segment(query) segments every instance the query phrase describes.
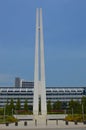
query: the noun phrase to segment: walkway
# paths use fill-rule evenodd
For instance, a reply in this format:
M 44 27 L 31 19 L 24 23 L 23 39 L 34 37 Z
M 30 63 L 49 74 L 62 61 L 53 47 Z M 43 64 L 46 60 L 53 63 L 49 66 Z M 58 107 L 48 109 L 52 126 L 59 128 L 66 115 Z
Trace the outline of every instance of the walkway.
M 24 121 L 22 121 L 18 122 L 18 126 L 14 126 L 16 125 L 14 123 L 10 124 L 9 125 L 9 126 L 4 125 L 6 124 L 1 125 L 3 124 L 0 125 L 0 130 L 4 130 L 9 129 L 10 130 L 21 129 L 25 130 L 26 129 L 32 129 L 43 128 L 47 129 L 50 128 L 48 129 L 53 128 L 51 129 L 58 128 L 82 128 L 80 129 L 84 128 L 83 129 L 85 128 L 86 130 L 86 124 L 80 123 L 76 124 L 73 122 L 69 122 L 67 126 L 65 123 L 65 121 L 59 120 L 58 122 L 55 120 L 48 120 L 45 125 L 44 123 L 42 124 L 39 123 L 41 122 L 38 123 L 32 120 L 33 121 L 27 121 L 27 125 L 25 127 L 24 125 Z

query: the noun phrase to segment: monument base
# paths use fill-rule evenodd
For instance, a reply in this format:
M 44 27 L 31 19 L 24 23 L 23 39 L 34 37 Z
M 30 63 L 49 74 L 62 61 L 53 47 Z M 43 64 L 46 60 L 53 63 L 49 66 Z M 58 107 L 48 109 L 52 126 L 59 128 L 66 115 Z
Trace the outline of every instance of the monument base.
M 39 124 L 42 125 L 46 125 L 46 115 L 34 115 L 34 120 L 37 126 Z

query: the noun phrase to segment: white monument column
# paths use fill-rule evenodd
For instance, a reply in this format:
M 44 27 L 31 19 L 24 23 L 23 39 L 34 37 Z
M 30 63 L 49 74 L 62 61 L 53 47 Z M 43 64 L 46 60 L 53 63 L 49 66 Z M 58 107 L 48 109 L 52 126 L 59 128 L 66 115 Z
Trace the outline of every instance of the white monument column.
M 39 63 L 38 65 L 39 61 L 39 55 L 38 57 L 39 46 L 38 41 L 39 43 L 38 37 L 39 31 L 38 30 L 39 26 L 38 21 L 38 11 L 39 11 L 37 8 L 36 15 L 36 37 L 35 50 L 35 64 L 34 77 L 34 92 L 33 105 L 33 113 L 34 115 L 38 115 L 38 88 L 39 74 Z
M 40 112 L 42 116 L 46 116 L 47 112 L 46 103 L 46 94 L 45 79 L 45 71 L 44 56 L 44 45 L 43 36 L 43 32 L 42 17 L 42 11 L 41 7 L 39 10 L 37 7 L 36 16 L 36 41 L 35 45 L 36 43 L 35 48 L 35 63 L 34 78 L 34 92 L 33 107 L 33 113 L 35 117 L 39 115 L 39 97 L 41 101 L 40 104 L 41 102 L 41 112 Z
M 41 76 L 41 91 L 42 89 L 41 94 L 41 109 L 42 115 L 46 115 L 46 94 L 45 81 L 45 70 L 44 57 L 44 44 L 43 35 L 43 31 L 42 18 L 42 9 L 40 9 L 40 62 Z

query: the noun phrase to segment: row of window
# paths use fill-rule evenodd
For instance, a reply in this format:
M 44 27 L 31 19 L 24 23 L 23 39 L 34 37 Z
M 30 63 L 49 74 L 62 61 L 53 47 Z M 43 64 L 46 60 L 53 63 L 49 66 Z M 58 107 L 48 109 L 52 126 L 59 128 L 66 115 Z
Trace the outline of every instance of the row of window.
M 49 93 L 45 94 L 48 96 L 49 95 L 53 95 L 51 96 L 55 95 L 57 96 L 58 95 L 85 95 L 82 93 Z M 33 95 L 33 93 L 0 93 L 0 95 Z
M 9 95 L 11 96 L 12 94 L 12 96 L 15 95 L 13 96 L 18 95 L 16 96 L 20 95 L 26 96 L 29 95 L 33 96 L 33 93 L 26 93 L 28 94 L 24 93 L 6 93 L 8 94 L 1 93 L 0 95 L 6 96 Z
M 65 98 L 61 97 L 57 97 L 59 98 L 54 97 L 50 97 L 46 99 L 49 100 L 53 99 L 51 100 L 58 99 L 56 100 L 60 99 L 64 99 L 62 100 L 67 99 L 71 99 L 69 100 L 74 99 L 82 99 L 78 97 L 76 97 L 72 98 L 74 97 L 68 98 L 70 97 L 63 97 Z
M 29 90 L 29 91 L 22 90 L 22 91 L 17 90 L 13 91 L 14 90 L 4 91 L 5 90 L 1 91 L 1 93 L 5 93 L 3 92 L 7 93 L 11 92 L 14 93 L 12 92 L 16 93 L 14 92 L 21 92 L 19 93 L 25 92 L 23 93 L 30 92 L 34 92 Z
M 6 104 L 7 102 L 0 101 L 0 104 Z M 28 103 L 33 103 L 33 101 L 29 101 Z M 24 101 L 22 101 L 20 102 L 24 104 Z M 16 103 L 16 101 L 13 102 Z
M 49 93 L 46 94 L 47 96 L 50 95 L 52 96 L 57 95 L 55 96 L 60 95 L 83 95 L 83 93 L 51 93 L 47 94 Z
M 83 92 L 83 90 L 69 90 L 71 91 L 67 90 L 62 91 L 64 90 L 48 90 L 45 92 L 51 92 L 49 93 L 54 92 L 58 92 L 59 93 L 60 92 L 65 93 L 65 92 L 69 93 L 74 92 Z

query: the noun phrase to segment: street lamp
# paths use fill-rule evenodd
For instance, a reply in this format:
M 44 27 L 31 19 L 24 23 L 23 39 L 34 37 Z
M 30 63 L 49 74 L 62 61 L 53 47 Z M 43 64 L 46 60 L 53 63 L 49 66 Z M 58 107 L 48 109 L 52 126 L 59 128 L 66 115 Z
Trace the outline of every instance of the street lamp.
M 84 107 L 82 103 L 82 112 L 83 122 L 84 120 Z
M 4 106 L 4 123 L 5 121 L 5 104 Z
M 13 107 L 12 109 L 12 117 L 13 115 Z
M 72 119 L 73 117 L 73 106 L 72 108 Z

